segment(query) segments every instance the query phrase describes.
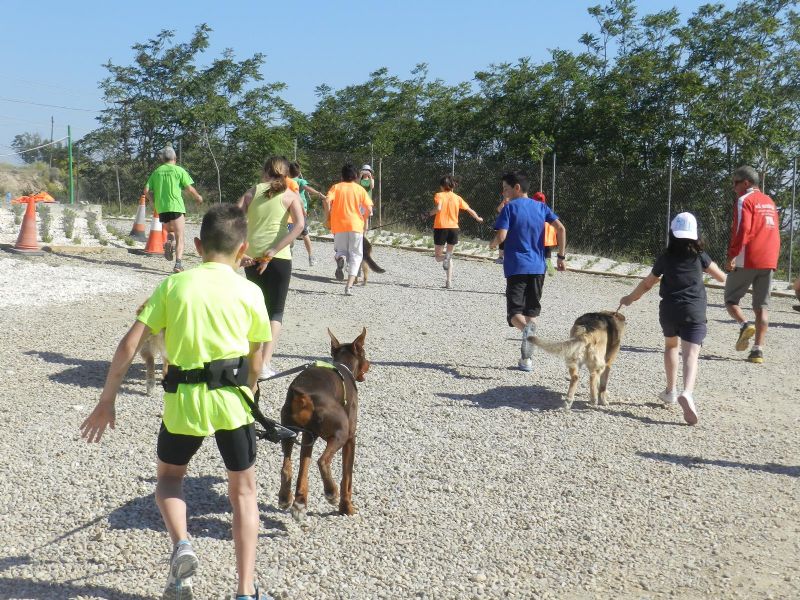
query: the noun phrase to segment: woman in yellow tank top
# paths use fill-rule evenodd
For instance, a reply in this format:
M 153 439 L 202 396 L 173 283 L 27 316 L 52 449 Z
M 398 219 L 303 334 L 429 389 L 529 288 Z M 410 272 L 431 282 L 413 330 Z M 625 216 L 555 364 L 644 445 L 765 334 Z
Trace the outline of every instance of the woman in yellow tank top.
M 255 283 L 261 288 L 269 317 L 273 340 L 265 344 L 264 361 L 260 378 L 268 378 L 276 373 L 271 367 L 271 360 L 281 329 L 286 298 L 288 291 L 292 267 L 290 246 L 303 229 L 301 225 L 287 232 L 287 224 L 290 214 L 294 223 L 305 224 L 301 200 L 297 191 L 286 188 L 289 171 L 289 162 L 283 157 L 271 157 L 265 162 L 261 182 L 247 191 L 236 204 L 246 212 L 248 226 L 247 239 L 248 245 L 247 254 L 242 261 L 247 279 Z

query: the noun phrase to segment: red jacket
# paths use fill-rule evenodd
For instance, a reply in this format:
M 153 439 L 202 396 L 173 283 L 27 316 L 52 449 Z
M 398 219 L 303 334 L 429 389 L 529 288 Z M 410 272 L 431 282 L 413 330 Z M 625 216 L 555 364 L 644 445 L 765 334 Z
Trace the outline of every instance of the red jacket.
M 771 198 L 756 188 L 750 188 L 735 204 L 728 255 L 728 259 L 736 258 L 736 267 L 752 269 L 776 269 L 780 247 L 779 218 L 775 205 Z

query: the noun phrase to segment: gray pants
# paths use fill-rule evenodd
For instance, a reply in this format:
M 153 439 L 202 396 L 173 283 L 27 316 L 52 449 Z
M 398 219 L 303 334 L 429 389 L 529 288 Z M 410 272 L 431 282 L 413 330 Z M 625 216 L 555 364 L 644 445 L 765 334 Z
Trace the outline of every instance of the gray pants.
M 737 268 L 727 275 L 724 294 L 725 303 L 738 305 L 741 299 L 746 293 L 752 284 L 752 309 L 768 308 L 773 276 L 773 269 L 755 269 Z
M 348 272 L 349 276 L 354 277 L 358 274 L 363 257 L 363 233 L 359 232 L 343 232 L 334 234 L 334 244 L 335 258 L 345 257 L 348 265 Z

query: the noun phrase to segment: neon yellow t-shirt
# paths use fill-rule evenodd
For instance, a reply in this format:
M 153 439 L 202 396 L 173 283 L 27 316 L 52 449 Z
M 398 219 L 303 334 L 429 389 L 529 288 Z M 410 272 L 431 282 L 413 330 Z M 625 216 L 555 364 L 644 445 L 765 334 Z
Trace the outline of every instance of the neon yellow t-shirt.
M 247 240 L 249 245 L 248 254 L 256 258 L 262 257 L 270 247 L 274 246 L 282 237 L 286 235 L 289 213 L 283 205 L 284 196 L 286 192 L 270 197 L 267 194 L 269 188 L 268 184 L 257 184 L 255 193 L 246 210 L 247 218 Z M 291 259 L 291 246 L 287 246 L 275 254 L 274 258 L 281 259 Z
M 164 163 L 152 172 L 146 183 L 147 188 L 153 192 L 155 208 L 158 213 L 171 212 L 185 213 L 186 209 L 182 197 L 181 190 L 194 183 L 186 170 L 179 166 L 171 163 Z
M 137 318 L 155 333 L 165 329 L 165 346 L 169 363 L 185 369 L 196 369 L 213 360 L 239 357 L 249 353 L 249 342 L 271 342 L 269 319 L 260 289 L 229 267 L 220 263 L 207 262 L 197 267 L 169 277 L 158 286 Z M 235 389 L 226 388 L 208 390 L 206 383 L 198 384 L 180 384 L 177 393 L 164 393 L 163 423 L 170 433 L 199 436 L 208 436 L 219 430 L 232 430 L 253 422 L 249 409 Z M 250 390 L 244 387 L 240 390 L 252 398 Z

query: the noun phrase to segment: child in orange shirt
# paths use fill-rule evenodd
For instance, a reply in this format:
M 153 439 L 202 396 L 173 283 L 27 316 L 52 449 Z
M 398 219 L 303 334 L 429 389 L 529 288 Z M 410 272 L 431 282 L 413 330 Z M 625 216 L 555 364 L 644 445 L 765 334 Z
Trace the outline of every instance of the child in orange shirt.
M 435 261 L 443 263 L 443 268 L 446 272 L 445 288 L 449 289 L 452 285 L 452 274 L 453 270 L 452 255 L 455 246 L 458 242 L 459 228 L 459 212 L 463 210 L 469 213 L 477 222 L 482 223 L 483 219 L 475 213 L 464 200 L 464 199 L 453 192 L 457 184 L 452 175 L 446 175 L 440 179 L 440 191 L 434 195 L 435 208 L 430 212 L 430 216 L 435 216 L 434 229 Z

